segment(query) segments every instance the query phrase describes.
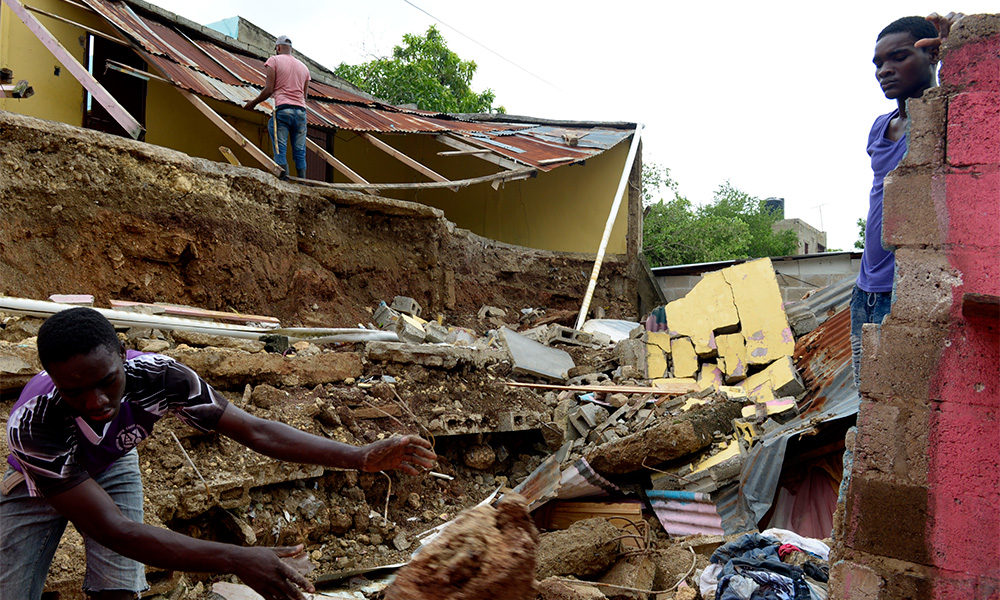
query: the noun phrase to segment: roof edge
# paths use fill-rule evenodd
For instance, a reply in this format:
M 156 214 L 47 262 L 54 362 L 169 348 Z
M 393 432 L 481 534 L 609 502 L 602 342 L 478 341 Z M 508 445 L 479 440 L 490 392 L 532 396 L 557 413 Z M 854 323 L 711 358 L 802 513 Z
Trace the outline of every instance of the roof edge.
M 446 113 L 459 120 L 475 122 L 496 122 L 508 124 L 542 125 L 574 127 L 605 127 L 634 130 L 639 124 L 632 122 L 575 121 L 569 120 L 548 119 L 518 115 L 512 115 L 504 113 Z

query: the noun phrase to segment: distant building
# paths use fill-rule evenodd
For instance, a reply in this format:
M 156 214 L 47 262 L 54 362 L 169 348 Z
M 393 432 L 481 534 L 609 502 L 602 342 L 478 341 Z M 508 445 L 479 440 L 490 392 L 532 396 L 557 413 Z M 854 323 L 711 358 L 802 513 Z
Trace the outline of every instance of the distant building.
M 783 219 L 773 224 L 773 231 L 793 230 L 797 235 L 798 239 L 795 255 L 801 255 L 819 253 L 825 252 L 827 247 L 827 233 L 817 229 L 800 219 Z

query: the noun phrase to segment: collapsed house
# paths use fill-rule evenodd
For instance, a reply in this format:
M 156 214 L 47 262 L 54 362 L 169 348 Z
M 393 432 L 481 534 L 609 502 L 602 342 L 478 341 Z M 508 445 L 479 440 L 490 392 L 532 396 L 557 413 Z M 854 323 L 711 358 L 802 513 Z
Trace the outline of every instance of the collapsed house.
M 3 146 L 0 293 L 39 300 L 55 294 L 90 294 L 100 308 L 127 301 L 148 304 L 121 326 L 122 335 L 134 348 L 167 353 L 191 365 L 239 407 L 333 439 L 359 443 L 402 432 L 433 436 L 441 460 L 434 473 L 415 478 L 317 470 L 265 460 L 232 443 L 165 420 L 141 450 L 149 523 L 210 539 L 246 544 L 306 543 L 319 585 L 366 573 L 355 598 L 379 594 L 380 569 L 408 560 L 426 532 L 509 487 L 537 505 L 531 514 L 543 532 L 534 548 L 538 589 L 545 598 L 712 597 L 701 585 L 713 565 L 727 564 L 744 531 L 762 528 L 768 549 L 780 530 L 828 526 L 811 522 L 841 472 L 852 473 L 836 516 L 832 557 L 803 540 L 788 564 L 829 566 L 831 598 L 996 597 L 997 503 L 997 256 L 995 143 L 969 132 L 996 130 L 996 92 L 975 88 L 996 74 L 997 17 L 972 17 L 950 38 L 942 89 L 914 105 L 914 147 L 886 193 L 887 237 L 900 247 L 897 303 L 881 334 L 868 333 L 863 403 L 850 383 L 848 319 L 843 308 L 851 282 L 830 286 L 782 312 L 770 274 L 760 288 L 741 295 L 761 304 L 741 313 L 734 270 L 705 277 L 688 301 L 655 312 L 642 330 L 619 325 L 647 315 L 637 308 L 638 283 L 628 257 L 609 256 L 594 298 L 607 320 L 572 328 L 593 256 L 519 248 L 456 228 L 440 211 L 421 204 L 332 189 L 285 186 L 256 171 L 10 113 L 0 113 Z M 0 373 L 3 418 L 18 390 L 39 367 L 32 343 L 40 319 L 4 307 Z M 249 340 L 169 328 L 149 317 L 169 318 L 178 304 L 215 308 L 183 312 L 238 321 L 250 331 L 278 321 L 302 338 Z M 151 570 L 152 597 L 195 599 L 229 592 L 237 582 Z M 50 574 L 48 590 L 62 598 L 80 598 L 80 539 L 69 535 Z M 526 550 L 533 543 L 521 520 L 479 511 L 462 523 L 510 523 L 474 539 L 511 539 Z M 331 325 L 354 329 L 368 335 L 394 334 L 397 340 L 319 342 Z M 860 406 L 858 436 L 843 433 Z M 731 293 L 738 320 L 719 298 Z M 846 448 L 847 469 L 836 468 Z

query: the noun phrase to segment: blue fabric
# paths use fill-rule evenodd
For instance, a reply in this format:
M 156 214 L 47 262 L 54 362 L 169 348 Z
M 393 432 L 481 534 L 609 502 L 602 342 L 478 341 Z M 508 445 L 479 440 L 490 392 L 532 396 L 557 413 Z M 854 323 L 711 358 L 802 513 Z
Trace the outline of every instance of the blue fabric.
M 730 582 L 736 575 L 754 579 L 761 586 L 750 595 L 751 600 L 810 600 L 811 595 L 803 579 L 802 568 L 781 562 L 777 551 L 780 545 L 778 540 L 755 533 L 750 533 L 724 545 L 715 551 L 711 557 L 710 562 L 724 565 L 716 593 L 716 600 L 743 600 L 742 595 L 735 589 L 730 589 Z
M 306 141 L 307 127 L 306 110 L 300 107 L 283 105 L 275 111 L 275 116 L 268 122 L 268 130 L 272 145 L 275 150 L 274 159 L 276 163 L 287 171 L 287 146 L 289 139 L 291 139 L 293 159 L 295 163 L 297 176 L 305 178 L 306 164 Z M 277 139 L 275 139 L 275 119 L 277 123 Z
M 18 484 L 7 496 L 0 496 L 0 598 L 7 599 L 37 600 L 41 597 L 50 565 L 67 523 L 66 519 L 43 498 L 29 496 L 26 484 Z M 148 589 L 145 578 L 145 567 L 140 563 L 115 553 L 84 535 L 87 565 L 83 588 L 87 592 L 110 590 L 128 590 L 137 594 Z M 135 522 L 143 523 L 143 491 L 136 450 L 131 450 L 94 479 L 111 497 L 126 517 Z M 16 475 L 14 469 L 8 469 L 5 478 Z
M 851 326 L 850 338 L 852 349 L 852 360 L 855 386 L 859 387 L 860 377 L 860 368 L 862 352 L 861 343 L 862 326 L 866 323 L 874 323 L 880 325 L 891 310 L 891 292 L 866 292 L 856 285 L 853 290 L 850 304 Z
M 870 203 L 865 234 L 865 245 L 857 285 L 863 290 L 869 292 L 888 292 L 892 290 L 894 270 L 894 254 L 882 246 L 883 196 L 885 176 L 896 167 L 907 151 L 907 135 L 905 134 L 896 142 L 885 137 L 886 131 L 892 118 L 899 114 L 897 110 L 877 118 L 869 134 L 867 150 L 870 157 L 874 177 L 870 195 Z

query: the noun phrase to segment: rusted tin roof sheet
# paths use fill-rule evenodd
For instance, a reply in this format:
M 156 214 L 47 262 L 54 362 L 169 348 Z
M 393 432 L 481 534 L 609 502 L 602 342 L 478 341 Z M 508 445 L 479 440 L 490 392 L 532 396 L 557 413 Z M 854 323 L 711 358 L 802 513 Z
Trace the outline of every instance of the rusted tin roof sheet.
M 476 146 L 485 148 L 519 163 L 546 171 L 594 156 L 618 144 L 632 135 L 634 128 L 553 126 L 528 123 L 503 123 L 461 119 L 456 115 L 402 108 L 372 100 L 322 82 L 312 81 L 309 87 L 309 124 L 315 127 L 374 133 L 453 134 Z M 258 57 L 226 48 L 214 42 L 198 38 L 198 34 L 164 18 L 135 11 L 123 0 L 86 0 L 88 4 L 136 44 L 144 58 L 160 73 L 179 87 L 199 95 L 238 105 L 256 97 L 265 82 L 264 62 Z M 260 105 L 271 110 L 267 102 Z

